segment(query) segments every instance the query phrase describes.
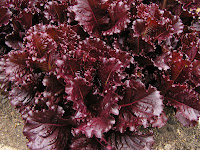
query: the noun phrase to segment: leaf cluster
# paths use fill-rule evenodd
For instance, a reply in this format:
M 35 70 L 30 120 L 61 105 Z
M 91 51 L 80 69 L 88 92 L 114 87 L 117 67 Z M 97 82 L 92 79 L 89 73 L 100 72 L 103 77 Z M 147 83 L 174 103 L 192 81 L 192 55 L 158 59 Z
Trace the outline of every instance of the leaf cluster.
M 0 77 L 1 89 L 7 92 L 12 105 L 20 112 L 24 121 L 24 135 L 29 139 L 28 148 L 35 150 L 84 150 L 88 149 L 95 150 L 132 150 L 151 149 L 154 142 L 152 132 L 144 133 L 139 129 L 153 127 L 161 128 L 168 121 L 164 109 L 167 105 L 174 107 L 177 119 L 185 126 L 195 126 L 200 116 L 200 41 L 199 0 L 170 0 L 166 1 L 156 0 L 67 0 L 59 0 L 55 1 L 47 0 L 3 0 L 0 5 L 0 52 L 1 56 L 0 63 Z

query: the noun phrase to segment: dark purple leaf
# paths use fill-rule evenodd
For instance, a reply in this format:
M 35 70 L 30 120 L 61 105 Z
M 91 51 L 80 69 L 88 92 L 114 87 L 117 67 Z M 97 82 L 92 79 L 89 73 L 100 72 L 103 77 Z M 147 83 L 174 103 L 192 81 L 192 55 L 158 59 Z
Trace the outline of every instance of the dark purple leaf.
M 63 22 L 67 21 L 66 11 L 67 7 L 68 7 L 66 3 L 63 3 L 59 4 L 59 3 L 55 1 L 50 1 L 52 2 L 48 2 L 45 6 L 45 10 L 44 12 L 45 16 L 48 20 L 55 21 L 60 22 L 58 23 L 63 23 Z
M 34 98 L 39 87 L 38 83 L 37 82 L 37 78 L 35 82 L 36 83 L 32 83 L 24 85 L 21 87 L 16 87 L 18 86 L 12 87 L 12 89 L 9 93 L 9 99 L 11 100 L 11 104 L 20 112 L 22 113 L 28 109 L 28 107 L 31 107 L 35 105 L 35 101 Z
M 87 138 L 86 136 L 82 135 L 77 135 L 79 136 L 75 136 L 72 140 L 72 143 L 70 147 L 71 149 L 72 150 L 102 150 L 100 143 L 98 143 L 97 139 L 93 138 L 95 137 L 91 138 Z
M 112 4 L 109 0 L 108 2 L 103 1 L 99 1 L 93 0 L 95 1 L 89 0 L 78 0 L 76 5 L 72 6 L 72 10 L 75 14 L 75 20 L 79 21 L 80 25 L 83 25 L 84 29 L 90 34 L 100 36 L 101 32 L 105 35 L 109 34 L 110 36 L 114 33 L 118 33 L 125 29 L 130 21 L 128 11 L 129 9 L 127 5 L 121 1 L 117 2 L 112 2 Z
M 24 10 L 19 14 L 18 15 L 15 21 L 17 21 L 21 24 L 23 28 L 27 30 L 32 26 L 32 22 L 33 14 L 30 12 Z
M 8 4 L 12 6 L 14 6 L 14 8 L 17 8 L 15 9 L 20 10 L 24 8 L 31 7 L 35 6 L 37 4 L 38 0 L 11 0 L 7 1 Z M 44 2 L 46 0 L 41 0 L 41 2 Z
M 73 25 L 72 28 L 76 33 L 76 34 L 80 36 L 82 40 L 83 40 L 89 36 L 90 35 L 86 32 L 84 30 L 81 25 L 77 24 L 78 25 Z M 68 22 L 69 22 L 69 21 L 68 20 Z
M 197 0 L 192 0 L 194 1 L 188 0 L 178 0 L 179 3 L 183 5 L 184 6 L 182 6 L 184 10 L 187 10 L 191 13 L 197 13 L 196 10 L 197 9 L 200 7 L 200 2 Z
M 9 97 L 11 100 L 12 105 L 16 107 L 19 111 L 23 111 L 29 104 L 32 105 L 32 100 L 34 97 L 37 91 L 42 90 L 43 86 L 42 85 L 42 80 L 41 82 L 43 75 L 40 73 L 33 73 L 34 71 L 28 67 L 26 63 L 28 55 L 28 53 L 27 52 L 19 51 L 11 51 L 10 53 L 1 59 L 1 76 L 2 88 L 11 90 L 9 94 Z
M 102 34 L 99 32 L 104 29 L 101 27 L 104 26 L 110 22 L 109 14 L 107 12 L 109 6 L 104 2 L 103 1 L 89 0 L 78 0 L 76 5 L 72 6 L 72 10 L 75 14 L 75 20 L 79 21 L 80 25 L 83 25 L 85 30 L 89 33 L 92 34 L 98 35 Z
M 179 38 L 179 36 L 178 38 L 176 34 L 173 35 L 169 37 L 165 39 L 167 40 L 160 42 L 162 43 L 159 43 L 161 47 L 162 45 L 162 47 L 164 51 L 171 50 L 176 50 L 179 45 L 179 41 L 180 43 Z
M 168 76 L 163 75 L 159 78 L 161 78 L 160 81 L 160 82 L 157 87 L 160 92 L 161 90 L 161 94 L 164 95 L 166 94 L 164 93 L 166 93 L 168 89 L 172 87 L 174 81 L 170 80 L 170 77 Z
M 56 67 L 57 76 L 58 78 L 62 78 L 67 82 L 69 81 L 67 80 L 72 80 L 77 76 L 84 76 L 84 73 L 87 77 L 90 73 L 90 70 L 92 73 L 93 67 L 91 64 L 93 64 L 93 60 L 85 58 L 84 53 L 85 55 L 84 51 L 78 50 L 74 53 L 74 58 L 70 58 L 69 56 L 65 55 L 63 55 L 63 58 L 56 61 L 57 69 Z
M 19 50 L 23 49 L 23 42 L 22 44 L 23 41 L 19 34 L 20 33 L 15 32 L 13 33 L 12 33 L 6 36 L 6 42 L 5 40 L 6 45 L 15 50 L 18 49 Z
M 7 8 L 1 7 L 0 10 L 0 27 L 3 25 L 7 25 L 9 22 L 11 18 L 12 12 Z
M 146 54 L 155 50 L 155 46 L 152 44 L 148 42 L 146 42 L 139 37 L 135 37 L 134 35 L 134 31 L 129 28 L 127 29 L 128 31 L 123 32 L 120 34 L 120 38 L 115 38 L 113 44 L 114 47 L 118 49 L 120 49 L 124 51 L 129 52 L 132 54 L 137 55 L 141 54 L 142 55 Z
M 196 87 L 200 85 L 200 61 L 198 60 L 194 60 L 192 64 L 192 66 L 191 71 L 192 69 L 191 74 L 191 81 L 194 83 Z
M 140 55 L 146 54 L 150 52 L 153 52 L 155 49 L 154 45 L 148 42 L 143 41 L 145 40 L 140 39 L 140 37 L 131 37 L 128 39 L 128 43 L 130 44 L 130 50 L 132 53 L 137 55 L 138 54 L 142 54 Z
M 31 28 L 28 32 L 26 38 L 27 42 L 26 47 L 29 51 L 29 52 L 32 56 L 33 61 L 37 58 L 41 58 L 43 57 L 50 52 L 56 50 L 57 46 L 56 42 L 51 39 L 50 35 L 48 35 L 45 31 L 47 27 L 47 26 L 42 25 L 38 25 L 33 28 Z
M 168 51 L 163 53 L 159 56 L 155 58 L 157 59 L 154 60 L 154 65 L 157 66 L 160 70 L 164 69 L 162 70 L 166 70 L 170 69 L 169 62 L 170 61 L 172 56 L 171 57 L 171 53 L 172 52 Z
M 105 92 L 105 96 L 104 97 L 99 103 L 100 103 L 99 108 L 97 108 L 98 113 L 97 116 L 92 118 L 88 121 L 84 123 L 80 124 L 78 128 L 74 129 L 74 134 L 77 134 L 82 133 L 86 135 L 86 137 L 90 138 L 94 135 L 98 138 L 102 138 L 103 134 L 104 133 L 109 131 L 115 123 L 115 121 L 114 117 L 111 116 L 111 114 L 118 115 L 119 113 L 119 108 L 117 104 L 117 103 L 120 98 L 113 90 L 109 90 Z
M 146 41 L 146 42 L 150 42 L 153 43 L 153 41 L 158 40 L 159 43 L 166 40 L 169 37 L 174 34 L 178 34 L 182 33 L 183 29 L 183 25 L 179 17 L 175 16 L 174 17 L 171 13 L 164 10 L 160 10 L 158 6 L 159 5 L 154 4 L 146 5 L 142 4 L 137 7 L 137 13 L 138 19 L 134 21 L 133 25 L 134 35 L 134 36 L 139 37 L 140 37 Z
M 56 42 L 59 48 L 61 48 L 61 51 L 64 51 L 64 53 L 68 52 L 72 50 L 72 51 L 76 49 L 77 42 L 79 39 L 79 38 L 76 32 L 72 30 L 73 29 L 69 26 L 64 24 L 60 24 L 60 26 L 58 27 L 52 26 L 54 27 L 47 28 L 46 31 L 51 38 Z
M 153 64 L 152 60 L 148 57 L 140 55 L 139 56 L 135 56 L 134 59 L 138 64 L 139 67 L 143 69 L 144 68 L 148 66 L 152 66 Z
M 108 58 L 110 59 L 103 58 L 100 63 L 98 71 L 99 78 L 101 82 L 101 86 L 105 89 L 111 85 L 112 86 L 120 86 L 121 84 L 121 78 L 122 80 L 125 76 L 124 77 L 122 73 L 123 69 L 122 71 L 123 67 L 123 65 L 118 59 L 112 58 Z
M 128 127 L 131 131 L 135 131 L 139 125 L 143 125 L 145 128 L 156 122 L 156 117 L 160 117 L 161 114 L 163 110 L 163 99 L 159 92 L 155 88 L 151 87 L 147 90 L 145 88 L 144 83 L 143 85 L 140 81 L 128 80 L 127 80 L 125 84 L 126 84 L 125 93 L 124 97 L 121 102 L 120 100 L 120 104 L 119 106 L 121 107 L 119 115 L 117 122 L 117 128 L 121 133 L 125 132 Z
M 115 48 L 111 50 L 110 49 L 109 54 L 110 56 L 120 60 L 122 63 L 124 67 L 125 68 L 131 64 L 129 63 L 133 63 L 134 61 L 134 60 L 130 53 L 125 51 L 120 50 L 120 49 Z
M 176 107 L 178 108 L 176 113 L 176 117 L 179 121 L 181 123 L 185 126 L 188 127 L 192 127 L 196 125 L 197 125 L 198 121 L 198 119 L 200 116 L 200 111 L 198 111 L 189 107 L 185 105 L 184 107 L 184 105 L 180 106 L 177 105 Z
M 20 38 L 24 38 L 25 36 L 25 31 L 26 29 L 21 25 L 23 24 L 19 24 L 21 23 L 17 20 L 17 17 L 13 17 L 12 20 L 11 25 L 12 23 L 13 29 L 11 29 L 15 31 L 13 32 L 17 32 Z
M 199 39 L 196 34 L 197 33 L 188 33 L 184 34 L 181 38 L 181 41 L 182 47 L 180 48 L 182 52 L 184 52 L 189 57 L 192 62 L 196 56 L 197 52 L 200 50 L 199 45 L 200 47 L 199 42 L 200 40 Z
M 19 83 L 19 85 L 28 80 L 26 80 L 26 79 L 30 73 L 30 69 L 27 67 L 26 63 L 28 55 L 28 53 L 27 52 L 19 51 L 11 51 L 9 54 L 4 56 L 1 60 L 0 66 L 1 78 L 2 82 L 6 83 L 7 82 L 14 82 L 17 86 Z
M 37 111 L 29 111 L 28 116 L 26 120 L 26 124 L 25 124 L 23 133 L 28 139 L 29 140 L 28 145 L 29 148 L 35 150 L 39 150 L 37 149 L 44 150 L 54 149 L 57 150 L 63 150 L 68 147 L 68 140 L 70 137 L 70 126 L 73 122 L 69 119 L 62 119 L 62 113 L 63 115 L 64 111 L 62 108 L 58 106 L 58 107 L 53 106 L 47 110 Z
M 65 53 L 71 50 L 74 50 L 77 43 L 78 38 L 76 33 L 72 30 L 70 26 L 62 24 L 58 27 L 51 25 L 44 25 L 40 24 L 33 26 L 28 32 L 27 37 L 29 36 L 34 36 L 35 33 L 40 34 L 41 37 L 39 38 L 42 38 L 42 36 L 46 36 L 51 39 L 46 39 L 51 41 L 48 42 L 55 43 L 55 46 L 56 44 L 58 48 L 62 48 L 61 49 L 60 51 L 64 51 Z M 43 41 L 39 42 L 42 44 Z M 31 40 L 32 37 L 30 37 Z M 27 40 L 29 40 L 28 38 Z
M 200 104 L 198 96 L 198 94 L 194 91 L 190 89 L 185 85 L 174 85 L 169 89 L 167 94 L 164 98 L 168 100 L 168 104 L 173 106 L 176 108 L 177 112 L 177 114 L 176 115 L 180 122 L 187 126 L 191 126 L 195 125 L 198 121 L 198 117 L 200 116 Z
M 98 38 L 92 38 L 94 39 L 88 38 L 86 38 L 86 39 L 79 43 L 79 46 L 82 51 L 85 51 L 86 54 L 85 55 L 91 58 L 94 58 L 94 62 L 95 61 L 100 59 L 100 57 L 106 57 L 104 56 L 108 55 L 109 51 L 113 49 L 107 45 L 106 44 L 104 41 Z
M 73 109 L 77 110 L 76 111 L 74 118 L 78 120 L 78 121 L 83 119 L 87 117 L 89 117 L 89 112 L 85 104 L 85 100 L 87 95 L 92 89 L 91 85 L 89 84 L 88 83 L 85 78 L 77 77 L 76 77 L 73 79 L 64 81 L 66 82 L 65 91 L 68 94 L 67 99 L 67 100 L 72 101 L 74 102 Z
M 1 6 L 6 6 L 6 1 L 8 0 L 2 0 L 0 6 L 3 7 Z
M 105 118 L 102 118 L 98 117 L 90 119 L 91 120 L 86 123 L 84 123 L 80 124 L 78 128 L 74 129 L 74 135 L 81 133 L 86 135 L 87 138 L 92 138 L 94 134 L 96 138 L 102 138 L 103 133 L 108 132 L 111 128 L 112 126 L 115 122 L 114 118 L 110 116 L 108 119 L 107 115 Z
M 152 148 L 154 141 L 152 134 L 148 134 L 144 135 L 140 134 L 139 135 L 129 132 L 122 133 L 116 132 L 112 132 L 108 137 L 108 142 L 110 146 L 113 150 L 144 150 L 148 150 L 152 149 Z M 106 150 L 110 150 L 112 149 L 108 149 Z
M 145 20 L 141 19 L 136 19 L 133 23 L 134 36 L 138 37 L 142 34 L 141 33 L 145 32 L 146 24 Z
M 153 38 L 156 37 L 156 26 L 158 26 L 158 23 L 156 21 L 152 20 L 151 19 L 148 23 L 142 19 L 138 18 L 140 19 L 137 19 L 137 20 L 133 22 L 133 27 L 132 27 L 134 32 L 133 35 L 135 37 L 142 38 L 145 42 L 149 43 L 147 42 L 151 42 L 151 43 L 152 44 L 152 42 L 150 41 L 152 41 Z
M 173 28 L 169 29 L 169 33 L 170 32 L 168 36 L 172 34 L 178 34 L 178 35 L 182 33 L 183 32 L 183 28 L 184 28 L 183 24 L 180 18 L 180 17 L 172 15 L 172 13 L 168 11 L 165 11 L 163 15 L 165 18 L 169 18 L 171 21 L 172 22 L 167 22 L 166 27 L 169 28 L 170 26 Z
M 198 51 L 195 57 L 196 60 L 200 60 L 200 51 Z
M 103 35 L 111 35 L 115 33 L 119 33 L 125 29 L 126 29 L 128 25 L 130 22 L 129 15 L 128 10 L 129 12 L 129 6 L 125 3 L 122 1 L 115 1 L 117 2 L 113 2 L 110 6 L 108 10 L 110 19 L 109 26 L 110 26 L 108 30 L 107 31 L 103 31 Z
M 172 57 L 170 61 L 169 61 L 171 72 L 171 78 L 173 81 L 180 80 L 181 77 L 182 78 L 187 79 L 187 73 L 188 75 L 187 71 L 185 72 L 184 69 L 185 69 L 190 65 L 190 61 L 189 61 L 185 59 L 183 59 L 183 54 L 177 52 L 173 52 L 172 55 Z M 184 76 L 183 74 L 185 73 L 185 77 Z M 181 79 L 182 80 L 184 79 Z
M 53 98 L 54 103 L 56 103 L 56 104 L 60 102 L 62 102 L 63 98 L 65 94 L 64 95 L 65 91 L 65 85 L 63 80 L 61 80 L 57 79 L 55 75 L 51 74 L 49 76 L 45 76 L 42 82 L 43 84 L 44 87 L 45 85 L 45 91 L 42 93 L 45 98 L 46 96 L 49 100 L 49 102 L 52 96 Z
M 26 48 L 29 53 L 30 65 L 36 68 L 40 68 L 43 71 L 48 71 L 46 72 L 53 70 L 55 66 L 55 62 L 60 55 L 61 54 L 68 52 L 75 49 L 77 40 L 76 33 L 68 26 L 63 24 L 58 27 L 51 25 L 48 26 L 46 25 L 39 24 L 31 28 L 28 31 L 26 38 Z

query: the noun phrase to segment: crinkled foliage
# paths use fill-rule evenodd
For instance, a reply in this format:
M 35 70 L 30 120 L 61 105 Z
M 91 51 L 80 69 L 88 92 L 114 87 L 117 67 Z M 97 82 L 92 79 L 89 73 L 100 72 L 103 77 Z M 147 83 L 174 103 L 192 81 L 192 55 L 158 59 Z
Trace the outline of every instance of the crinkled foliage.
M 72 6 L 71 10 L 75 13 L 75 20 L 79 21 L 80 24 L 83 25 L 84 29 L 92 35 L 95 35 L 100 36 L 101 34 L 106 35 L 111 35 L 114 33 L 118 33 L 125 29 L 130 21 L 129 18 L 129 14 L 128 9 L 129 11 L 129 6 L 125 3 L 123 3 L 123 1 L 116 2 L 111 0 L 111 1 L 106 2 L 102 0 L 99 1 L 95 0 L 78 0 L 76 5 Z
M 63 150 L 67 149 L 78 150 L 119 150 L 143 150 L 152 149 L 154 141 L 151 128 L 160 128 L 166 124 L 168 115 L 164 111 L 165 106 L 175 107 L 175 114 L 178 120 L 185 126 L 193 126 L 197 124 L 200 116 L 199 88 L 200 84 L 200 51 L 199 38 L 200 34 L 199 15 L 199 1 L 181 0 L 160 1 L 152 0 L 147 1 L 135 0 L 121 0 L 117 1 L 111 0 L 60 0 L 54 1 L 40 0 L 4 0 L 0 5 L 0 80 L 1 88 L 8 96 L 12 105 L 20 112 L 25 123 L 24 134 L 29 140 L 27 144 L 30 149 L 37 150 Z M 146 128 L 147 132 L 143 133 L 142 128 Z
M 38 149 L 42 150 L 55 149 L 65 150 L 63 149 L 67 148 L 68 138 L 70 138 L 70 129 L 68 126 L 72 125 L 72 120 L 62 118 L 62 116 L 64 112 L 61 107 L 57 106 L 49 106 L 51 107 L 47 109 L 49 110 L 42 109 L 41 111 L 34 111 L 30 110 L 28 113 L 28 117 L 26 119 L 27 121 L 24 127 L 24 131 L 23 132 L 24 134 L 29 140 L 30 141 L 27 146 L 31 149 L 35 149 L 34 150 Z
M 4 25 L 8 24 L 10 17 L 11 19 L 12 12 L 8 9 L 3 7 L 1 8 L 0 9 L 0 17 L 1 15 L 0 20 L 0 28 L 3 24 Z
M 160 94 L 157 90 L 151 87 L 150 88 L 146 90 L 144 84 L 138 81 L 130 80 L 129 82 L 128 79 L 125 83 L 125 88 L 124 86 L 125 92 L 124 97 L 120 103 L 120 107 L 121 107 L 119 114 L 119 116 L 116 128 L 122 133 L 128 128 L 132 131 L 137 131 L 137 128 L 142 124 L 145 128 L 154 123 L 156 120 L 161 114 L 163 110 L 162 96 Z

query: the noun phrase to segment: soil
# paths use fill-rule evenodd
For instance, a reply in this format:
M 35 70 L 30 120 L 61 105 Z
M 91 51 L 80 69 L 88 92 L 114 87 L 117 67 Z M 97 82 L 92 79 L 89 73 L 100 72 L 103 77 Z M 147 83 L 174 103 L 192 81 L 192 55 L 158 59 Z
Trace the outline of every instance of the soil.
M 178 122 L 177 121 L 174 116 L 174 110 L 170 108 L 168 108 L 166 112 L 169 119 L 168 120 L 167 124 L 163 127 L 159 129 L 154 129 L 155 140 L 155 144 L 154 145 L 153 150 L 200 150 L 200 124 L 195 127 L 184 127 Z M 6 146 L 14 147 L 15 149 L 16 150 L 29 150 L 26 146 L 27 139 L 24 137 L 22 132 L 23 128 L 23 122 L 19 113 L 10 105 L 9 101 L 1 96 L 0 97 L 0 120 L 1 120 L 0 124 L 0 150 L 4 150 L 5 149 L 1 149 L 1 147 Z
M 23 122 L 20 115 L 11 105 L 8 99 L 7 99 L 0 95 L 0 134 L 0 150 L 4 150 L 6 145 L 6 147 L 9 147 L 7 146 L 12 147 L 18 150 L 28 150 L 27 146 L 26 148 L 26 143 L 27 141 L 22 132 L 23 128 Z
M 175 115 L 175 111 L 172 109 L 174 108 L 167 108 L 167 110 L 165 111 L 168 117 L 168 119 L 167 124 L 163 127 L 159 129 L 154 129 L 155 141 L 154 148 L 152 149 L 157 150 L 200 150 L 200 124 L 194 127 L 185 127 L 180 123 L 176 120 Z

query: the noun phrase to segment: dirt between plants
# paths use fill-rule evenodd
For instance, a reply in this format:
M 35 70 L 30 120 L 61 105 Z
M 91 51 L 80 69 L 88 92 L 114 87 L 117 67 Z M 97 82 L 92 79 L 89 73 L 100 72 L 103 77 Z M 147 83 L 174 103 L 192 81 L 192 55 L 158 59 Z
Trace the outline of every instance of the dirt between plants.
M 159 129 L 154 129 L 155 144 L 153 149 L 156 150 L 200 150 L 200 125 L 198 124 L 197 126 L 193 127 L 185 127 L 180 123 L 177 121 L 174 115 L 175 115 L 173 108 L 167 108 L 166 111 L 165 111 L 168 117 L 168 119 L 167 124 L 163 127 Z
M 0 150 L 4 150 L 6 145 L 6 147 L 12 147 L 18 150 L 28 150 L 27 146 L 26 148 L 26 143 L 27 141 L 22 132 L 23 128 L 23 122 L 20 115 L 11 105 L 8 99 L 6 99 L 1 96 L 0 97 Z M 6 150 L 11 150 L 11 148 L 6 148 Z
M 167 124 L 163 127 L 159 129 L 154 129 L 155 135 L 155 144 L 153 148 L 153 150 L 200 150 L 200 126 L 192 127 L 186 128 L 188 127 L 184 127 L 173 117 L 174 113 L 173 109 L 169 108 L 166 111 L 168 118 L 169 118 Z M 23 128 L 23 122 L 19 113 L 10 105 L 9 101 L 1 96 L 0 97 L 0 121 L 1 119 L 0 126 L 0 150 L 11 150 L 11 148 L 6 148 L 6 149 L 3 147 L 11 147 L 16 148 L 12 150 L 28 150 L 26 146 L 27 139 L 24 137 L 22 132 Z

